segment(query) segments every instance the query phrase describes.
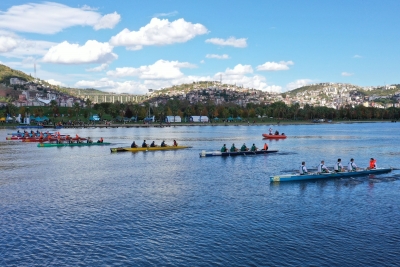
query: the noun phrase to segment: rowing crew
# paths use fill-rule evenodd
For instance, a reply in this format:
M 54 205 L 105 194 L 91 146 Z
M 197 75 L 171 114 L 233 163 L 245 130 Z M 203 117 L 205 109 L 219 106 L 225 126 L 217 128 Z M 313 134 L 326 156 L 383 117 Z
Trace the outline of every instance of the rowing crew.
M 247 151 L 258 151 L 258 149 L 255 145 L 254 142 L 250 149 L 247 147 L 245 143 L 241 146 L 240 150 L 237 148 L 236 148 L 234 143 L 233 143 L 229 151 L 230 152 Z M 228 150 L 226 146 L 226 144 L 224 144 L 220 150 L 222 152 L 228 152 Z M 268 150 L 268 144 L 265 143 L 263 149 L 261 150 Z
M 159 146 L 155 144 L 155 141 L 153 141 L 149 146 L 146 142 L 146 140 L 144 140 L 141 147 L 157 147 Z M 160 146 L 161 147 L 165 147 L 170 146 L 165 143 L 165 140 L 163 140 Z M 135 142 L 134 140 L 131 145 L 131 148 L 137 148 L 138 146 Z M 177 144 L 176 140 L 173 140 L 173 146 L 178 146 L 178 142 Z
M 351 172 L 359 170 L 359 169 L 355 162 L 353 158 L 351 158 L 348 164 L 347 168 L 347 172 Z M 326 166 L 324 160 L 322 160 L 318 167 L 317 173 L 331 173 L 331 172 Z M 341 159 L 339 158 L 334 166 L 334 168 L 333 172 L 344 172 L 345 170 L 341 162 Z M 302 164 L 299 169 L 300 175 L 308 174 L 308 172 L 304 162 L 303 160 Z M 377 167 L 375 158 L 371 158 L 369 163 L 369 167 L 366 169 L 376 169 Z

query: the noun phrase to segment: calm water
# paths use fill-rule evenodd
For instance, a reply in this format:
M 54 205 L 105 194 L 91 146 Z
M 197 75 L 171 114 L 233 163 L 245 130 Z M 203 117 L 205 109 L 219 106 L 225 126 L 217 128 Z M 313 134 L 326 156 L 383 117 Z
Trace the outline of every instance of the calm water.
M 308 125 L 272 127 L 289 135 L 287 140 L 266 141 L 271 149 L 279 149 L 278 154 L 227 158 L 199 158 L 200 151 L 219 149 L 225 142 L 229 148 L 233 141 L 238 146 L 255 144 L 262 148 L 263 142 L 261 134 L 267 132 L 269 126 L 198 126 L 158 128 L 78 129 L 64 129 L 62 133 L 99 138 L 115 143 L 109 147 L 83 147 L 37 148 L 35 144 L 5 140 L 6 134 L 16 130 L 0 130 L 0 266 L 400 266 L 400 173 L 397 169 L 391 173 L 370 178 L 366 177 L 321 181 L 269 184 L 269 176 L 297 169 L 303 159 L 309 168 L 314 168 L 324 158 L 327 166 L 332 166 L 339 156 L 345 164 L 353 156 L 359 167 L 367 167 L 370 157 L 377 158 L 379 167 L 400 167 L 400 123 L 368 123 L 362 124 Z M 144 139 L 160 143 L 164 138 L 170 145 L 175 138 L 179 144 L 194 146 L 188 150 L 129 153 L 110 153 L 110 147 L 127 146 L 134 140 L 140 143 Z

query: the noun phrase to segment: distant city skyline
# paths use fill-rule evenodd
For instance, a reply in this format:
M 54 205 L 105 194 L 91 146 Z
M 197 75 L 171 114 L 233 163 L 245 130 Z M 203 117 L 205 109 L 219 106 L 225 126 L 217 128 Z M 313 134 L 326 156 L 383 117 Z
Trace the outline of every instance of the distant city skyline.
M 377 1 L 347 0 L 329 1 L 312 0 L 308 1 L 209 1 L 155 0 L 145 1 L 63 1 L 51 2 L 14 0 L 0 3 L 0 63 L 47 81 L 52 84 L 77 88 L 92 88 L 108 92 L 136 94 L 145 94 L 150 90 L 199 81 L 216 81 L 271 92 L 285 92 L 308 84 L 324 82 L 347 83 L 363 86 L 376 86 L 400 83 L 399 52 L 400 34 L 397 29 L 400 19 L 397 13 L 400 8 L 400 1 L 395 0 Z

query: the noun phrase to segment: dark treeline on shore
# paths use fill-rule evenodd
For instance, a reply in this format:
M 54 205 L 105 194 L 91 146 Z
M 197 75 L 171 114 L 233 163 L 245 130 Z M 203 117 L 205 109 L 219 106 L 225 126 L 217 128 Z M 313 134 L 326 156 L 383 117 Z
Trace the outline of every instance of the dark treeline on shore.
M 192 104 L 187 101 L 170 100 L 163 104 L 154 105 L 147 102 L 142 104 L 124 103 L 102 103 L 93 105 L 89 99 L 86 103 L 86 107 L 82 107 L 76 102 L 73 107 L 59 107 L 55 101 L 44 107 L 17 107 L 11 104 L 8 104 L 0 109 L 0 114 L 13 116 L 29 114 L 35 116 L 39 116 L 47 115 L 55 122 L 68 120 L 87 121 L 93 114 L 97 114 L 102 120 L 115 121 L 121 121 L 125 118 L 133 119 L 129 121 L 141 121 L 150 116 L 155 116 L 155 120 L 160 122 L 165 120 L 165 116 L 179 116 L 184 119 L 193 116 L 207 116 L 211 121 L 233 119 L 253 120 L 263 118 L 270 118 L 286 120 L 295 120 L 304 121 L 317 119 L 334 120 L 398 120 L 400 116 L 400 108 L 393 107 L 385 109 L 372 107 L 358 106 L 354 107 L 348 106 L 341 107 L 337 109 L 319 106 L 315 106 L 305 105 L 302 109 L 298 103 L 289 106 L 282 102 L 277 102 L 267 105 L 261 105 L 249 103 L 245 106 L 241 106 L 234 104 L 216 105 L 212 102 Z

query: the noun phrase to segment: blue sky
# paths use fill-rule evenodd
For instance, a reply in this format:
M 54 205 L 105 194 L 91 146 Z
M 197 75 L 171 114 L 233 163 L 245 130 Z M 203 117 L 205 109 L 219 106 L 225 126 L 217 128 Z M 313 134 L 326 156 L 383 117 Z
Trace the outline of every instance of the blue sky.
M 400 1 L 396 0 L 309 0 L 209 1 L 166 0 L 130 1 L 116 0 L 39 2 L 14 0 L 0 2 L 0 63 L 33 75 L 36 62 L 36 76 L 53 84 L 79 88 L 94 88 L 109 92 L 139 94 L 144 94 L 150 89 L 157 89 L 197 81 L 218 81 L 271 92 L 285 92 L 311 83 L 328 82 L 350 83 L 362 86 L 372 86 L 400 83 L 400 15 Z

